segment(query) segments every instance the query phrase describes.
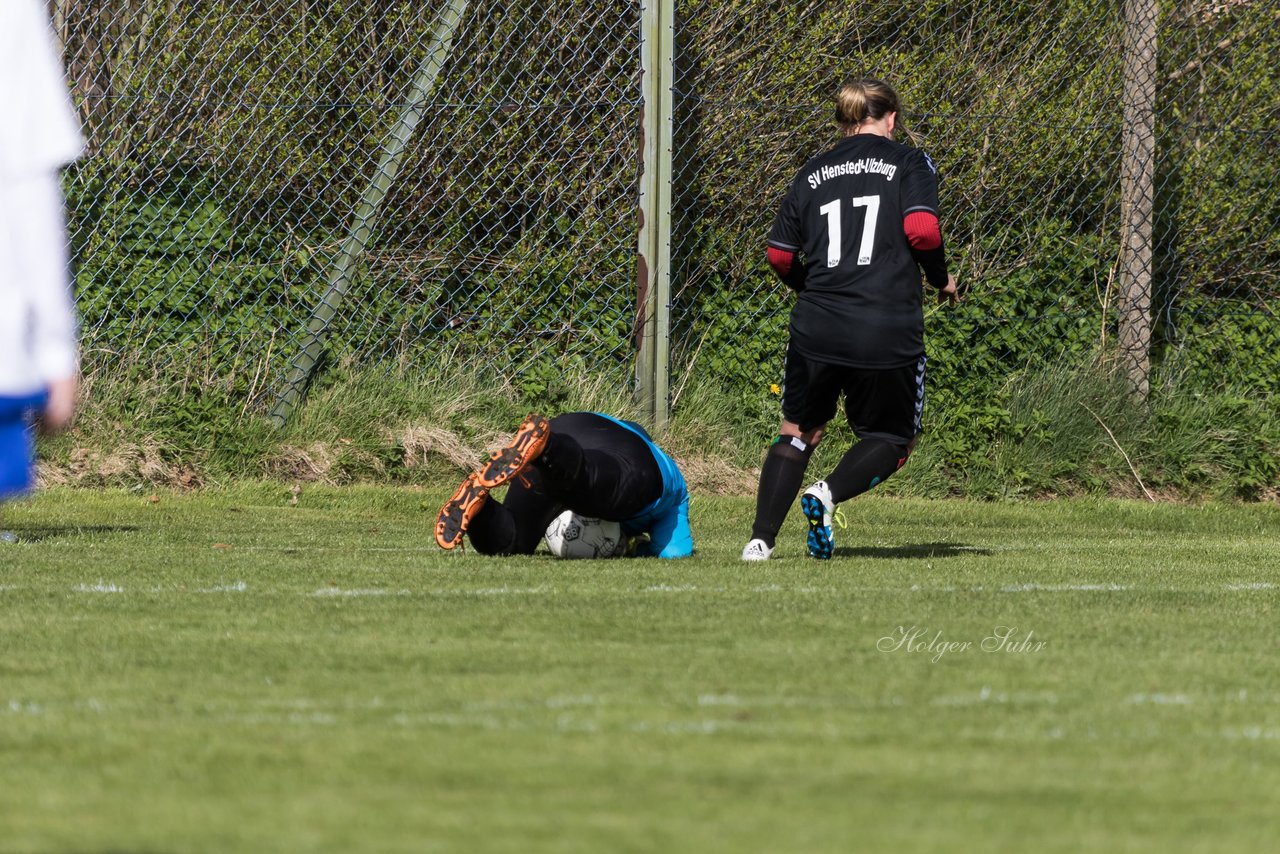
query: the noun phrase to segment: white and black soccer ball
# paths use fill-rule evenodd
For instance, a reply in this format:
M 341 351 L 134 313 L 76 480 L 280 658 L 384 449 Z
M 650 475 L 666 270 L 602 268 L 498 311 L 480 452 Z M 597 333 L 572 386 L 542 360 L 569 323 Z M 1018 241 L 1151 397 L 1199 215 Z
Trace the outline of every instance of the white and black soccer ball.
M 581 559 L 608 558 L 620 556 L 625 552 L 625 542 L 619 522 L 582 516 L 569 509 L 552 520 L 545 533 L 545 539 L 552 554 L 562 559 Z

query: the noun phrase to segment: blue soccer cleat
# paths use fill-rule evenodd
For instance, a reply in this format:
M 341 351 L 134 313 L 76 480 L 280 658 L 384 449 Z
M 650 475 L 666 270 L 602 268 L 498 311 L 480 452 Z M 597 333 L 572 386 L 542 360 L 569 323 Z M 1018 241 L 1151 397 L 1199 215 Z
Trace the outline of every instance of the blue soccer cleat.
M 801 497 L 801 509 L 808 523 L 807 544 L 809 555 L 817 559 L 831 559 L 834 549 L 834 537 L 832 525 L 832 516 L 834 508 L 830 490 L 825 481 L 819 481 L 805 490 Z

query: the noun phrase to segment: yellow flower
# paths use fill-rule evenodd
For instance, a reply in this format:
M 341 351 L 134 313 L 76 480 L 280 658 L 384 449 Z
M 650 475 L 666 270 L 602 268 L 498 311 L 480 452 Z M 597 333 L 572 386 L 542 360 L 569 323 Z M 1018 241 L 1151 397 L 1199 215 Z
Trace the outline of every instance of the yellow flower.
M 779 385 L 776 383 L 771 383 L 769 387 L 772 394 L 776 395 L 780 395 L 781 390 Z

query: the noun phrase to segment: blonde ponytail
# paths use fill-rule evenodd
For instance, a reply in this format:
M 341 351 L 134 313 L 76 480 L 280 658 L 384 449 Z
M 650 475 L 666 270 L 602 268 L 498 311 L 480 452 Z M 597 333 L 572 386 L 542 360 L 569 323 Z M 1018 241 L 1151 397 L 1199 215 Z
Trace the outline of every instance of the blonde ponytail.
M 896 127 L 913 143 L 919 143 L 916 134 L 907 128 L 902 115 L 901 100 L 892 86 L 882 80 L 871 78 L 862 78 L 849 81 L 840 88 L 835 99 L 835 120 L 846 134 L 853 132 L 865 122 L 882 118 L 889 113 L 898 113 Z

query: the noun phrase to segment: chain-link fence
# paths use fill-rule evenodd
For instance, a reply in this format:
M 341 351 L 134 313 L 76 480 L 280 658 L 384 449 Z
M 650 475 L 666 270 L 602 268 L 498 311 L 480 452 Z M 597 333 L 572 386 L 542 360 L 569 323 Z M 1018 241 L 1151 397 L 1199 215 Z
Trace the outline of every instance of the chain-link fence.
M 645 125 L 640 4 L 607 0 L 329 4 L 299 0 L 58 0 L 50 5 L 91 141 L 91 155 L 71 172 L 73 235 L 87 352 L 101 365 L 137 362 L 201 372 L 270 407 L 297 374 L 303 352 L 428 370 L 449 352 L 482 358 L 507 377 L 589 371 L 632 383 L 644 303 L 637 298 L 638 201 Z M 970 293 L 958 311 L 929 313 L 930 359 L 945 394 L 1050 363 L 1090 360 L 1117 350 L 1145 377 L 1149 355 L 1159 382 L 1237 382 L 1266 392 L 1278 388 L 1280 340 L 1272 306 L 1280 288 L 1279 83 L 1280 15 L 1271 1 L 1081 0 L 916 3 L 810 1 L 779 8 L 765 0 L 681 0 L 675 3 L 670 230 L 670 396 L 677 407 L 688 383 L 705 378 L 741 389 L 745 400 L 772 407 L 768 386 L 779 378 L 789 297 L 763 264 L 763 238 L 787 182 L 805 159 L 835 141 L 830 99 L 841 79 L 868 74 L 892 81 L 942 175 L 943 227 L 955 271 Z
M 505 374 L 571 360 L 590 370 L 618 369 L 620 383 L 630 376 L 634 291 L 638 10 L 631 2 L 444 3 L 179 2 L 63 0 L 54 17 L 91 139 L 91 154 L 73 174 L 73 238 L 80 264 L 79 295 L 89 353 L 112 360 L 146 359 L 243 385 L 244 393 L 270 401 L 301 351 L 318 336 L 327 355 L 428 368 L 447 350 L 482 356 Z M 443 41 L 439 23 L 452 12 L 457 19 Z
M 1265 3 L 1171 4 L 1106 2 L 808 3 L 781 15 L 727 14 L 724 1 L 692 0 L 684 4 L 676 136 L 684 145 L 676 179 L 676 268 L 678 372 L 719 372 L 759 392 L 779 376 L 789 297 L 760 261 L 763 239 L 783 188 L 806 158 L 835 143 L 830 95 L 845 76 L 878 75 L 898 85 L 924 147 L 940 165 L 948 253 L 969 298 L 958 310 L 928 316 L 934 376 L 955 393 L 1049 363 L 1082 362 L 1117 350 L 1131 370 L 1145 371 L 1150 350 L 1168 377 L 1239 380 L 1260 389 L 1276 389 L 1270 347 L 1279 344 L 1271 307 L 1280 270 L 1277 211 L 1269 190 L 1280 176 L 1275 157 L 1280 88 L 1270 68 L 1280 37 L 1280 13 Z

